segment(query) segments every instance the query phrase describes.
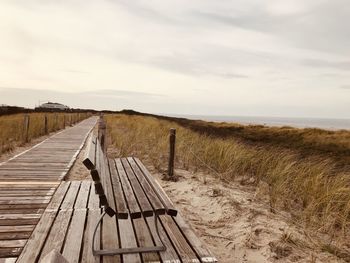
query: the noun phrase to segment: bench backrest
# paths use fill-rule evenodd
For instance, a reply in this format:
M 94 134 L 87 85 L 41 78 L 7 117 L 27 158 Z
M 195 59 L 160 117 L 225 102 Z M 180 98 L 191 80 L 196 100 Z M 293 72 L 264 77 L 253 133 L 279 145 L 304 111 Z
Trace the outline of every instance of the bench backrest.
M 107 187 L 103 184 L 107 181 L 103 179 L 110 175 L 109 174 L 108 162 L 106 154 L 103 151 L 99 140 L 96 136 L 92 135 L 88 138 L 86 153 L 83 163 L 90 171 L 91 176 L 94 182 L 95 188 L 95 193 L 99 195 L 100 203 L 102 207 L 103 205 L 108 215 L 112 216 L 116 213 L 110 206 L 104 190 Z
M 92 134 L 88 139 L 86 153 L 83 163 L 89 170 L 95 186 L 95 191 L 99 196 L 100 203 L 104 208 L 107 214 L 111 216 L 116 215 L 119 219 L 127 219 L 129 214 L 133 218 L 141 217 L 141 213 L 146 217 L 154 214 L 168 214 L 172 216 L 177 216 L 177 211 L 172 203 L 162 188 L 144 166 L 138 158 L 120 158 L 113 160 L 109 160 L 106 154 L 106 143 L 105 145 L 106 126 L 101 115 L 98 126 L 98 137 Z M 112 193 L 106 193 L 106 190 L 111 189 L 111 182 L 113 186 L 115 198 Z M 112 206 L 109 204 L 116 204 Z M 108 200 L 109 198 L 114 200 Z

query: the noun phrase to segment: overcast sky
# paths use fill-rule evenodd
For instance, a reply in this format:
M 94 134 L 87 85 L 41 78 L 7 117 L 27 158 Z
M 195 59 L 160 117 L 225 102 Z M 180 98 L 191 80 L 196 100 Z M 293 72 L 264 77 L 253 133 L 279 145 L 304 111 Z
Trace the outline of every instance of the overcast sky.
M 156 113 L 198 114 L 203 115 L 240 115 L 350 118 L 350 5 L 348 0 L 176 0 L 76 0 L 68 1 L 46 0 L 0 0 L 0 103 L 11 104 L 33 107 L 41 101 L 48 100 L 62 103 L 77 107 L 115 110 L 126 108 Z

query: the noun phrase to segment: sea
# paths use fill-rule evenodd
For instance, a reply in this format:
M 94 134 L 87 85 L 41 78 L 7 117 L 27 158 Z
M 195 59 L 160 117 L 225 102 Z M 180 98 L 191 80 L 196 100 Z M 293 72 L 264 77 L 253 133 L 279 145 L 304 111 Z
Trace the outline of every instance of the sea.
M 289 126 L 299 128 L 317 128 L 331 130 L 350 130 L 350 119 L 342 119 L 320 118 L 303 118 L 281 117 L 274 117 L 252 116 L 217 116 L 195 115 L 186 115 L 170 114 L 166 114 L 167 116 L 176 117 L 181 117 L 196 120 L 200 120 L 218 122 L 230 122 L 243 124 L 247 125 L 254 124 L 260 125 L 281 127 L 284 126 Z

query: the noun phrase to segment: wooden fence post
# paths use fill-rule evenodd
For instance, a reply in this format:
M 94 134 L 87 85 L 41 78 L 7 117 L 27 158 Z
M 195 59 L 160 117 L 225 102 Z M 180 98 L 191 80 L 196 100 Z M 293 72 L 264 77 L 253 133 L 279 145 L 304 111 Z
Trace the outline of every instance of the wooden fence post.
M 48 125 L 48 118 L 46 114 L 45 113 L 44 120 L 44 131 L 46 135 L 49 134 Z
M 99 119 L 98 126 L 98 138 L 100 142 L 103 152 L 106 152 L 106 125 L 104 119 L 103 120 L 103 115 L 101 114 Z
M 63 117 L 63 129 L 67 128 L 66 127 L 66 116 L 64 112 Z
M 175 150 L 176 133 L 176 129 L 172 128 L 170 130 L 169 143 L 170 141 L 169 156 L 168 173 L 168 175 L 169 179 L 173 179 L 174 175 L 174 168 Z
M 55 113 L 55 130 L 56 132 L 59 128 L 58 115 L 59 114 Z
M 25 114 L 24 117 L 24 129 L 25 143 L 29 142 L 29 132 L 30 118 L 29 114 Z

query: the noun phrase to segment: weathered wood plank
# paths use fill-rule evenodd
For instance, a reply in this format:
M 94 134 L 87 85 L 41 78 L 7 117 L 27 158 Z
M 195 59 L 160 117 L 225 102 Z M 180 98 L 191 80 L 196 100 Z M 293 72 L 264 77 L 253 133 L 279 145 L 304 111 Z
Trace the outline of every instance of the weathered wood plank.
M 181 262 L 176 251 L 168 237 L 165 230 L 160 222 L 158 222 L 159 229 L 159 233 L 162 239 L 164 244 L 167 249 L 166 250 L 159 253 L 161 258 L 163 262 Z M 162 244 L 157 234 L 156 233 L 155 223 L 153 218 L 149 217 L 145 218 L 145 219 L 152 234 L 154 241 L 157 246 L 161 246 Z
M 128 211 L 124 195 L 119 177 L 117 173 L 117 172 L 114 160 L 109 160 L 109 162 L 111 177 L 112 185 L 114 193 L 117 213 L 117 217 L 120 219 L 127 219 L 128 217 L 129 211 Z
M 20 263 L 34 262 L 38 259 L 40 252 L 41 249 L 43 245 L 56 215 L 56 212 L 44 212 L 38 224 L 32 234 L 30 238 L 24 248 L 21 254 L 18 258 L 17 262 Z
M 91 188 L 89 197 L 88 206 L 89 210 L 96 210 L 96 209 L 100 210 L 99 207 L 99 199 L 97 195 L 96 193 L 95 195 L 95 186 L 92 182 L 91 184 Z
M 43 213 L 45 209 L 43 208 L 36 208 L 30 207 L 32 208 L 21 209 L 9 208 L 5 209 L 1 209 L 0 212 L 4 214 L 10 214 L 8 213 L 15 214 L 41 214 Z
M 82 181 L 81 184 L 78 196 L 74 206 L 75 209 L 79 209 L 86 208 L 87 206 L 87 205 L 89 194 L 91 183 L 90 181 Z
M 168 214 L 172 216 L 176 216 L 177 215 L 177 211 L 174 206 L 173 204 L 166 194 L 163 189 L 142 163 L 138 158 L 134 158 L 135 161 L 143 173 L 145 177 L 153 188 L 158 197 L 166 208 Z
M 32 225 L 22 225 L 24 226 L 18 225 L 20 226 L 0 226 L 0 233 L 18 232 L 29 232 L 33 230 L 34 228 L 34 226 Z
M 137 243 L 140 247 L 150 247 L 155 246 L 155 243 L 153 242 L 151 234 L 147 225 L 144 218 L 138 218 L 133 220 L 132 221 L 132 222 L 134 226 Z M 144 262 L 152 262 L 157 263 L 155 262 L 160 262 L 160 258 L 158 254 L 159 253 L 143 253 L 141 255 Z
M 91 246 L 92 248 L 92 242 L 93 232 L 100 216 L 101 211 L 100 210 L 88 210 L 88 213 L 86 226 L 84 235 L 82 257 L 81 262 L 98 263 L 100 263 L 100 257 L 97 257 L 93 256 Z M 100 242 L 101 228 L 99 227 L 97 231 L 96 238 L 95 247 L 96 249 L 100 249 Z
M 191 227 L 185 221 L 182 217 L 181 214 L 178 214 L 177 217 L 173 218 L 173 219 L 178 226 L 179 229 L 186 238 L 188 241 L 190 245 L 199 257 L 203 262 L 217 262 L 217 259 L 213 255 L 198 238 Z
M 24 246 L 26 244 L 27 240 L 25 239 L 19 239 L 17 240 L 0 240 L 0 247 L 3 248 L 20 248 Z
M 133 189 L 134 194 L 140 206 L 142 213 L 145 217 L 154 215 L 153 214 L 153 209 L 148 200 L 142 188 L 139 183 L 139 182 L 129 164 L 127 160 L 128 159 L 122 158 L 121 160 L 124 167 L 124 169 L 131 185 Z
M 23 232 L 0 232 L 0 240 L 13 240 L 24 239 L 28 239 L 30 236 L 32 232 L 32 229 L 31 231 Z M 33 224 L 32 228 L 33 230 L 35 226 Z
M 127 219 L 119 220 L 118 221 L 120 233 L 121 247 L 124 248 L 136 247 L 138 246 L 136 240 L 135 234 L 133 228 L 132 223 L 130 218 Z M 138 263 L 141 262 L 140 254 L 126 254 L 122 256 L 124 262 L 134 263 Z
M 79 192 L 80 182 L 78 181 L 72 181 L 69 188 L 67 193 L 60 207 L 61 210 L 69 209 L 73 209 L 74 205 L 77 196 L 78 190 Z
M 4 258 L 0 258 L 0 263 L 15 263 L 17 259 L 16 257 L 8 257 Z
M 54 195 L 51 200 L 51 201 L 47 207 L 47 210 L 57 210 L 60 206 L 67 192 L 70 185 L 70 182 L 61 182 Z
M 54 190 L 50 190 L 40 191 L 33 190 L 14 191 L 10 191 L 12 190 L 6 191 L 0 190 L 0 196 L 3 197 L 8 197 L 13 196 L 17 197 L 26 196 L 38 196 L 36 197 L 43 196 L 51 196 L 54 194 Z
M 0 257 L 13 257 L 17 256 L 21 253 L 22 249 L 23 248 L 6 248 L 0 247 Z
M 159 216 L 163 226 L 167 233 L 177 252 L 180 256 L 183 262 L 197 262 L 199 263 L 200 261 L 197 256 L 180 231 L 177 226 L 174 222 L 171 217 L 164 215 Z
M 82 244 L 84 229 L 86 217 L 86 211 L 85 209 L 83 210 L 78 210 L 74 211 L 74 212 L 70 226 L 68 231 L 67 236 L 62 255 L 67 259 L 68 259 L 70 263 L 78 263 Z
M 0 214 L 0 225 L 7 226 L 26 225 L 35 225 L 37 224 L 39 220 L 41 215 L 39 214 Z
M 116 222 L 116 218 L 114 217 L 105 216 L 103 220 L 102 229 L 102 248 L 105 249 L 112 249 L 119 248 L 119 245 L 118 230 Z M 107 256 L 103 257 L 103 262 L 106 263 L 116 263 L 121 262 L 121 258 L 118 254 L 117 256 Z
M 5 210 L 7 211 L 11 209 L 15 210 L 20 209 L 45 209 L 47 205 L 47 201 L 46 203 L 38 203 L 20 204 L 0 204 L 0 210 Z
M 15 199 L 13 200 L 0 200 L 0 207 L 4 206 L 5 205 L 21 205 L 42 204 L 48 204 L 50 201 L 50 199 L 46 199 L 32 200 L 21 200 Z
M 122 164 L 120 159 L 115 159 L 115 161 L 119 177 L 125 196 L 130 213 L 131 218 L 140 218 L 141 216 L 141 210 L 134 195 L 132 188 L 125 172 Z
M 142 173 L 142 172 L 135 162 L 133 158 L 129 157 L 127 159 L 132 169 L 139 181 L 139 182 L 150 201 L 154 209 L 158 215 L 163 214 L 165 214 L 166 210 L 164 206 L 161 202 L 154 190 L 151 186 L 148 181 Z
M 68 227 L 73 211 L 74 210 L 68 210 L 64 211 L 60 211 L 57 216 L 54 222 L 50 232 L 45 243 L 42 251 L 40 256 L 41 260 L 44 257 L 54 249 L 61 251 L 64 241 Z

